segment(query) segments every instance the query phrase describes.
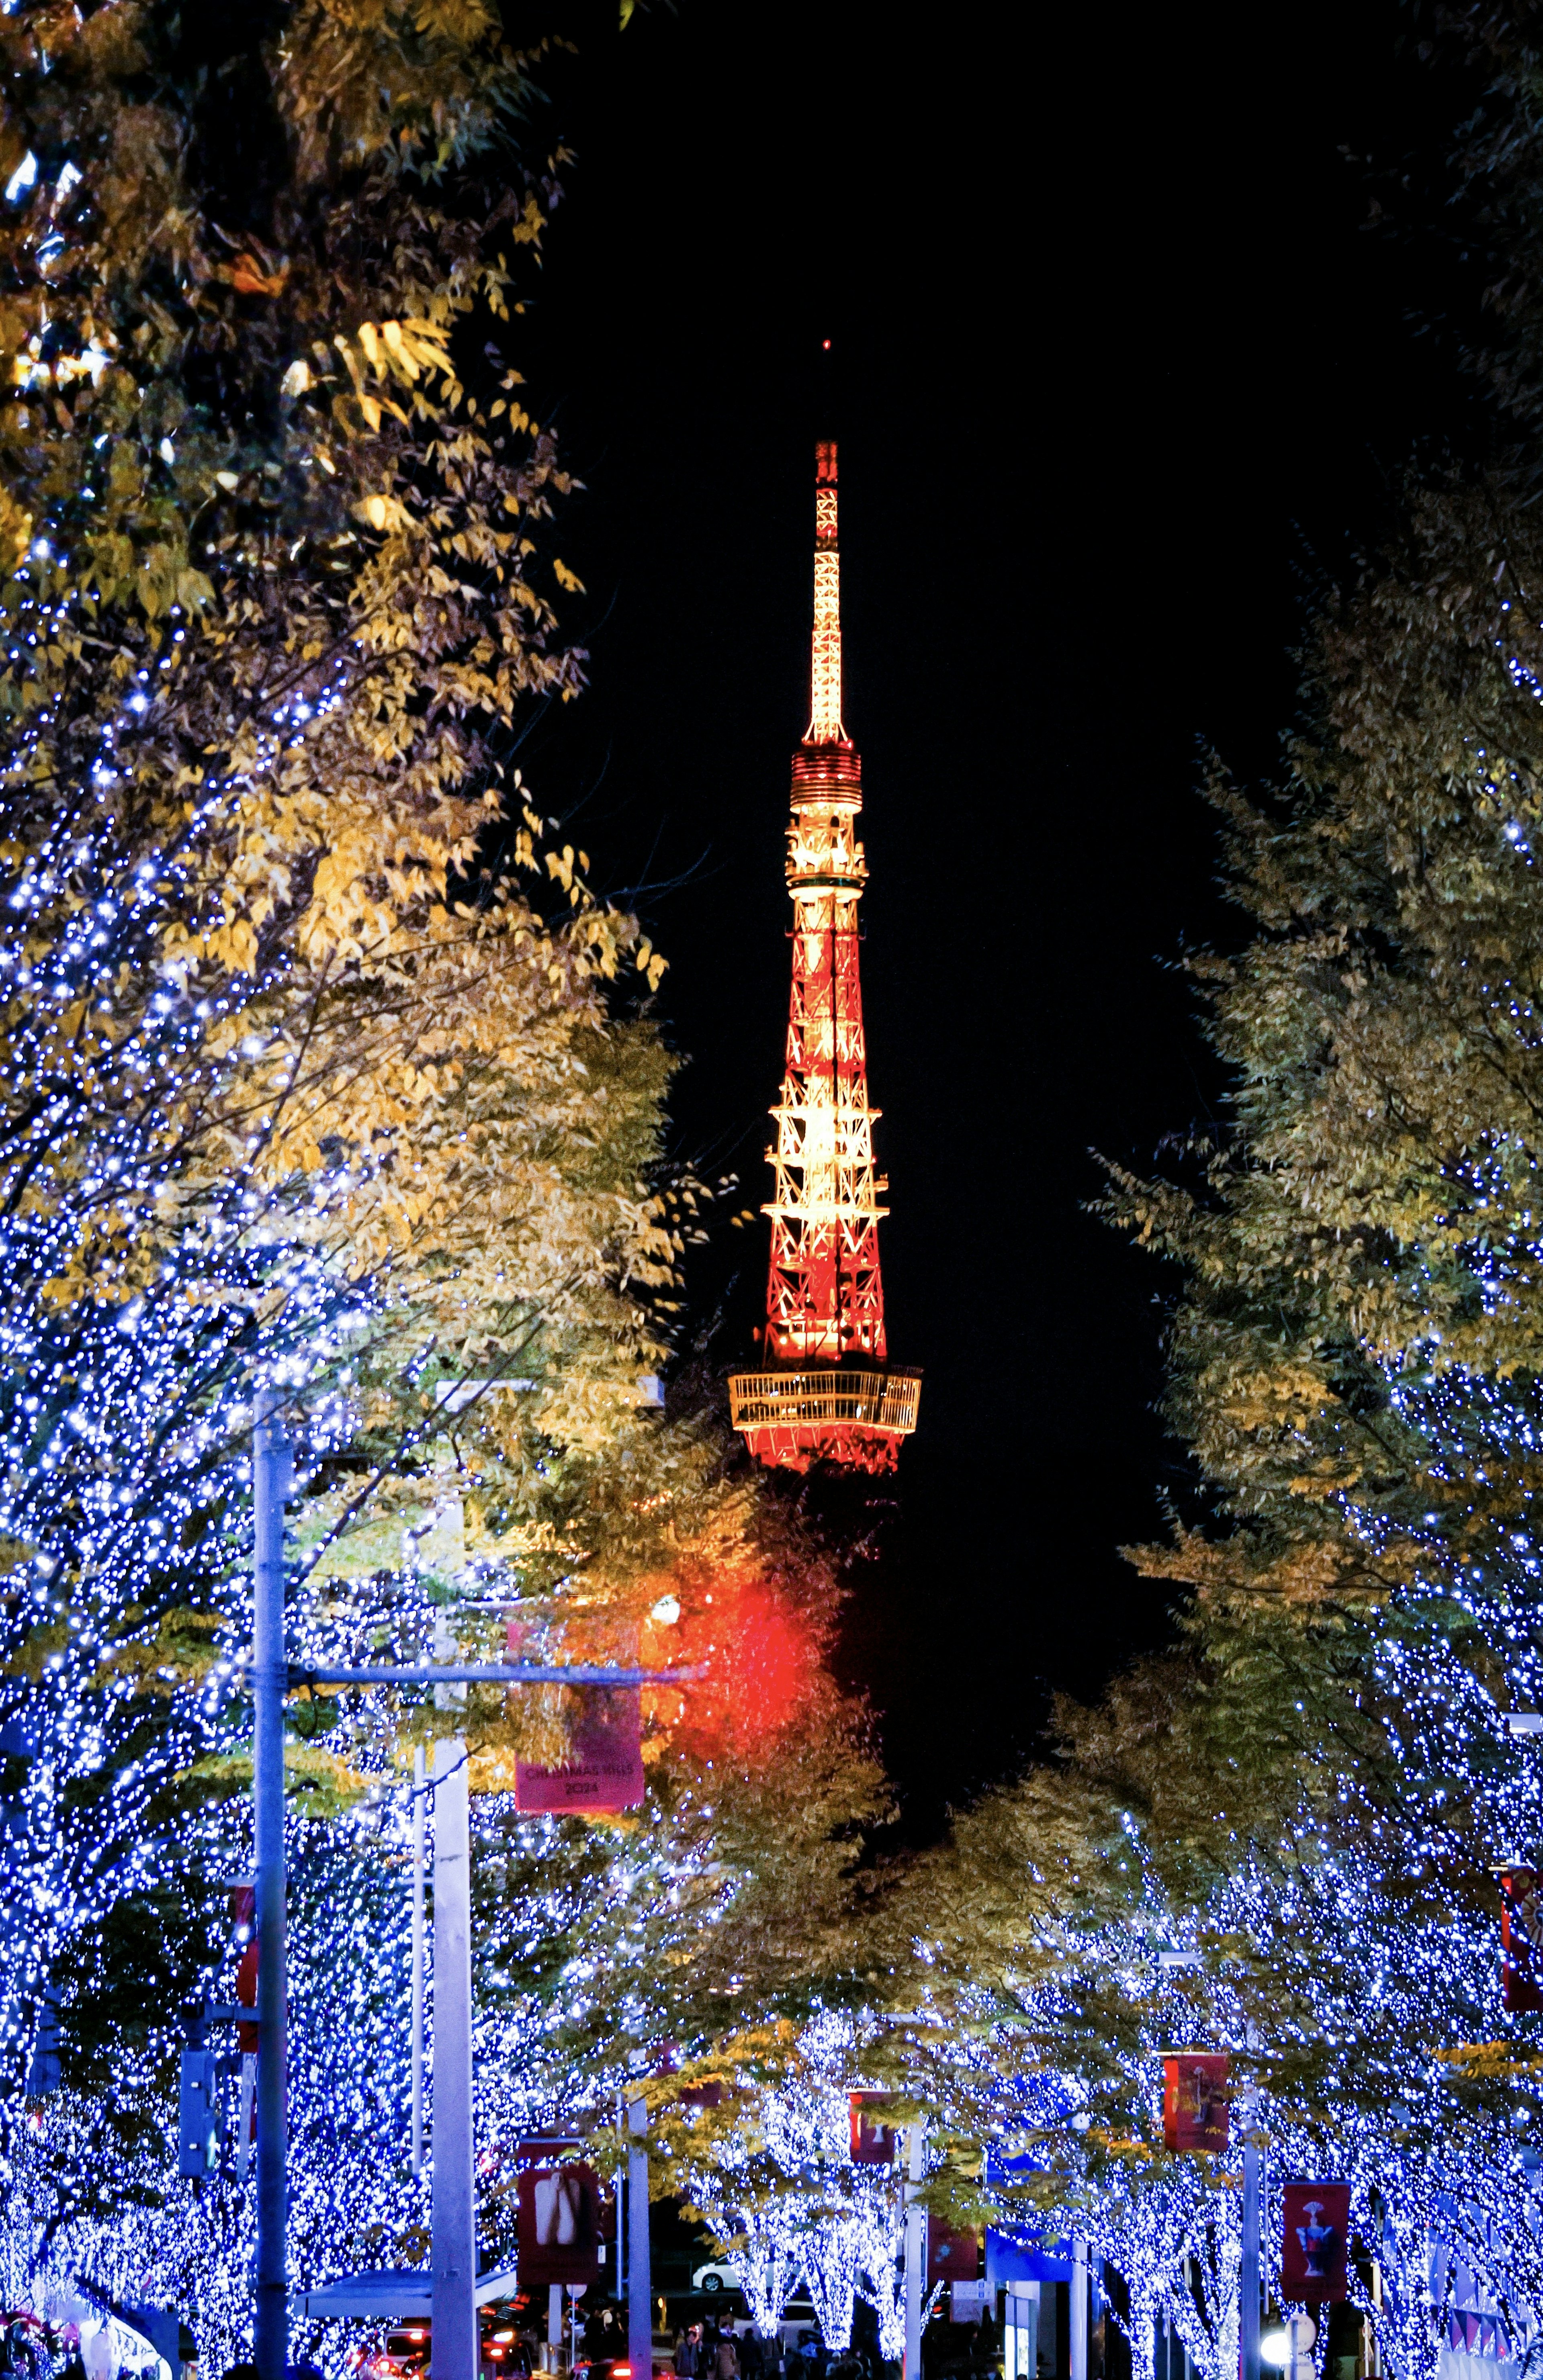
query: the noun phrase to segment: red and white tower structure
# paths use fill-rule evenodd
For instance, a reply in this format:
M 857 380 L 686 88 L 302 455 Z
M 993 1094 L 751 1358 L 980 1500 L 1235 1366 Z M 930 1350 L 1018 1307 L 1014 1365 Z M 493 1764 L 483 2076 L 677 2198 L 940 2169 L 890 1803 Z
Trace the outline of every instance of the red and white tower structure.
M 816 533 L 810 725 L 794 758 L 786 877 L 793 905 L 791 1006 L 775 1143 L 766 1153 L 776 1178 L 770 1204 L 772 1245 L 763 1369 L 731 1377 L 731 1413 L 752 1452 L 765 1463 L 806 1469 L 815 1460 L 877 1472 L 894 1466 L 901 1439 L 916 1427 L 921 1375 L 888 1366 L 878 1236 L 887 1180 L 875 1170 L 859 974 L 858 906 L 868 876 L 862 844 L 855 836 L 861 803 L 861 761 L 843 724 L 836 446 L 823 442 L 816 448 Z

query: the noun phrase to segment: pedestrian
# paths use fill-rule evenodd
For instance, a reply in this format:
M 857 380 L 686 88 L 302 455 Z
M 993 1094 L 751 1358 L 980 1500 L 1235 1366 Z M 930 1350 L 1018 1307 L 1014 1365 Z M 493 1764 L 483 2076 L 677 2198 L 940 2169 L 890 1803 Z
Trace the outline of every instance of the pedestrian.
M 728 2332 L 719 2340 L 716 2351 L 713 2380 L 740 2380 L 740 2364 L 736 2343 L 731 2323 Z
M 697 2380 L 700 2370 L 700 2357 L 699 2342 L 694 2326 L 686 2326 L 678 2335 L 674 2356 L 674 2370 L 679 2380 Z
M 764 2380 L 765 2365 L 763 2343 L 754 2324 L 747 2324 L 740 2338 L 740 2359 L 744 2380 Z

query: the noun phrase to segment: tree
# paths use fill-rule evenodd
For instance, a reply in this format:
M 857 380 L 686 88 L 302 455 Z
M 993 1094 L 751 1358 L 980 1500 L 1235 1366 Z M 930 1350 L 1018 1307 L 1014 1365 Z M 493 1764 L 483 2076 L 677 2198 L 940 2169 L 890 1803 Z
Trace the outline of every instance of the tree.
M 871 2013 L 816 2004 L 804 2023 L 755 2027 L 719 2045 L 716 2058 L 699 2065 L 724 2097 L 713 2112 L 668 2097 L 679 2085 L 656 2086 L 666 2183 L 688 2194 L 692 2212 L 710 2228 L 745 2290 L 758 2328 L 770 2336 L 798 2276 L 803 2275 L 827 2348 L 844 2349 L 850 2344 L 857 2297 L 866 2297 L 879 2315 L 881 2354 L 891 2361 L 903 2350 L 905 2325 L 896 2270 L 903 2245 L 905 2185 L 893 2166 L 857 2164 L 851 2153 L 849 2094 L 863 2085 L 876 2030 Z
M 25 1825 L 6 1897 L 27 1912 L 0 2013 L 14 2104 L 41 1986 L 72 1929 L 147 1888 L 201 1754 L 224 1757 L 245 1633 L 243 1442 L 256 1368 L 277 1366 L 308 1418 L 311 1549 L 370 1525 L 411 1540 L 442 1442 L 477 1440 L 514 1525 L 538 1445 L 596 1446 L 630 1409 L 662 1345 L 650 1305 L 677 1243 L 648 1181 L 669 1061 L 646 1025 L 603 998 L 623 960 L 660 972 L 638 928 L 588 894 L 582 854 L 550 848 L 511 763 L 516 707 L 580 684 L 545 592 L 552 503 L 568 485 L 494 343 L 510 333 L 514 259 L 540 239 L 542 201 L 505 138 L 529 75 L 484 10 L 283 8 L 273 20 L 33 6 L 7 17 L 0 472 L 6 633 L 0 722 L 6 899 L 21 929 L 8 951 L 0 1112 L 0 1420 L 10 1574 L 0 1653 L 12 1678 L 9 1791 Z M 520 1428 L 491 1394 L 473 1416 L 450 1402 L 458 1381 L 523 1379 Z M 346 1621 L 319 1569 L 301 1642 Z M 477 361 L 480 395 L 462 382 L 456 344 Z

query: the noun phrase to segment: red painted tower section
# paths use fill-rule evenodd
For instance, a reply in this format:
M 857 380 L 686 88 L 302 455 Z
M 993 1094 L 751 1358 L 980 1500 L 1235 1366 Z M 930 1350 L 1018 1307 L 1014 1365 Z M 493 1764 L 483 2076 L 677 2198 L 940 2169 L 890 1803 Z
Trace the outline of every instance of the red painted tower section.
M 794 759 L 786 876 L 794 906 L 792 986 L 784 1080 L 776 1108 L 777 1140 L 766 1155 L 774 1171 L 765 1349 L 772 1367 L 730 1378 L 732 1418 L 759 1460 L 805 1469 L 814 1460 L 878 1472 L 893 1467 L 902 1438 L 915 1428 L 921 1375 L 888 1367 L 878 1231 L 887 1183 L 875 1170 L 860 985 L 858 905 L 868 878 L 863 847 L 854 832 L 861 807 L 861 761 L 843 724 L 836 447 L 823 443 L 816 449 L 816 529 L 810 726 Z

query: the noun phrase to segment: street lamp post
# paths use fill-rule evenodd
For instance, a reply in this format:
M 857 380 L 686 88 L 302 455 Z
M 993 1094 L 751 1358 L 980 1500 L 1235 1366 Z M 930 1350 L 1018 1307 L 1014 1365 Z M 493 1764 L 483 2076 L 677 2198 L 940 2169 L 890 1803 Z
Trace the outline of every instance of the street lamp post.
M 412 1875 L 410 2011 L 410 2133 L 412 2171 L 415 2177 L 421 2174 L 423 2160 L 423 2112 L 425 1891 L 424 1862 L 427 1779 L 424 1746 L 415 1746 L 411 1812 Z
M 257 2244 L 254 2276 L 254 2360 L 258 2380 L 285 2380 L 287 2361 L 286 2005 L 284 1712 L 287 1692 L 306 1684 L 460 1686 L 471 1683 L 626 1686 L 687 1684 L 703 1672 L 527 1663 L 316 1668 L 287 1663 L 285 1631 L 284 1506 L 293 1491 L 290 1457 L 275 1390 L 265 1384 L 258 1391 L 253 1435 L 254 1553 L 253 1750 L 258 1955 Z M 477 2380 L 479 2366 L 472 2110 L 469 1823 L 466 1742 L 456 1737 L 434 1744 L 434 2104 L 431 2237 L 432 2322 L 431 2380 Z M 651 2380 L 652 2322 L 646 2153 L 640 2143 L 628 2153 L 632 2188 L 629 2315 L 635 2380 Z M 421 1973 L 415 1957 L 413 2141 L 414 2170 L 421 2159 Z M 415 1950 L 421 1954 L 422 1754 L 415 1759 Z
M 1251 2139 L 1245 2143 L 1243 2161 L 1242 2237 L 1239 2278 L 1239 2336 L 1240 2380 L 1260 2380 L 1260 2287 L 1261 2266 L 1260 2216 L 1260 2161 L 1257 2144 Z M 1252 2107 L 1247 2110 L 1247 2120 L 1252 2121 Z
M 469 1823 L 467 1744 L 457 1738 L 438 1740 L 433 1746 L 434 1828 L 434 2112 L 431 2198 L 431 2380 L 477 2380 L 480 2364 L 476 2294 L 470 1955 Z
M 283 2080 L 286 2052 L 283 1821 L 283 1705 L 288 1688 L 308 1683 L 464 1685 L 469 1682 L 628 1686 L 689 1683 L 700 1670 L 660 1670 L 534 1664 L 387 1666 L 325 1670 L 286 1664 L 283 1656 L 283 1508 L 288 1463 L 269 1405 L 263 1405 L 254 1447 L 258 1513 L 255 1768 L 258 1839 L 259 1986 L 257 2380 L 284 2380 L 287 2355 L 286 2154 Z M 466 1742 L 456 1737 L 434 1744 L 434 2118 L 431 2157 L 431 2380 L 476 2380 L 480 2363 L 477 2313 L 469 1933 L 469 1823 Z M 630 2214 L 629 2336 L 638 2380 L 651 2380 L 652 2321 L 646 2153 L 639 2143 L 629 2151 Z
M 926 2210 L 919 2198 L 925 2173 L 925 2127 L 915 2121 L 905 2130 L 905 2151 L 906 2161 L 904 2288 L 905 2356 L 903 2380 L 921 2380 L 921 2328 L 926 2271 Z
M 651 2290 L 649 2181 L 649 2163 L 646 2143 L 647 2103 L 640 2098 L 627 2103 L 628 2142 L 626 2192 L 628 2231 L 628 2356 L 633 2380 L 652 2380 L 653 2314 Z
M 1089 2273 L 1087 2240 L 1078 2233 L 1073 2237 L 1072 2275 L 1069 2292 L 1069 2360 L 1070 2380 L 1088 2380 Z
M 255 1922 L 258 1950 L 256 2107 L 257 2232 L 254 2282 L 254 2359 L 259 2380 L 284 2380 L 287 2360 L 287 2198 L 286 2127 L 286 1885 L 284 1824 L 284 1711 L 287 1684 L 285 1642 L 284 1506 L 289 1488 L 288 1450 L 273 1388 L 259 1390 L 253 1440 L 254 1547 L 253 1771 L 255 1836 Z

